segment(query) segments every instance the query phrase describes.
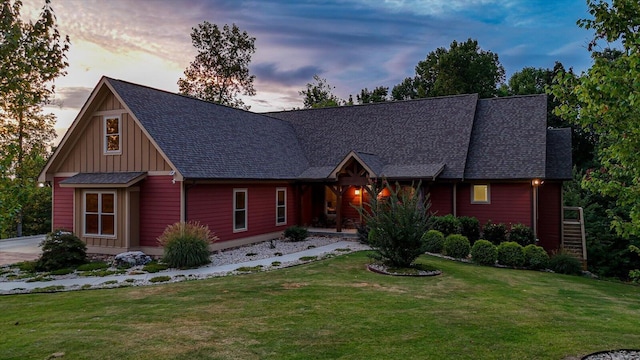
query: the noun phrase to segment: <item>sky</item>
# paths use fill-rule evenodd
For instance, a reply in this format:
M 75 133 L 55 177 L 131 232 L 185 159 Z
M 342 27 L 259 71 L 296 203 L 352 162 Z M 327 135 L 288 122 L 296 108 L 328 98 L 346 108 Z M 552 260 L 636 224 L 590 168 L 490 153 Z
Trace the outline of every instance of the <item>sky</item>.
M 257 39 L 249 71 L 256 76 L 254 85 L 257 95 L 242 99 L 255 112 L 275 111 L 302 107 L 302 96 L 298 94 L 317 74 L 335 88 L 333 92 L 343 100 L 365 88 L 372 89 L 378 86 L 392 87 L 415 73 L 415 65 L 438 47 L 449 48 L 452 41 L 463 42 L 470 38 L 477 40 L 481 48 L 497 54 L 506 72 L 506 79 L 524 67 L 551 68 L 557 60 L 579 72 L 584 71 L 592 65 L 586 46 L 593 34 L 576 26 L 577 19 L 590 18 L 585 0 L 249 0 L 51 0 L 60 32 L 70 37 L 67 75 L 56 80 L 56 106 L 46 107 L 59 118 L 55 127 L 61 131 L 69 127 L 102 75 L 173 92 L 178 92 L 177 82 L 196 54 L 190 39 L 191 29 L 206 20 L 220 26 L 233 23 Z M 22 17 L 35 20 L 45 0 L 23 0 Z

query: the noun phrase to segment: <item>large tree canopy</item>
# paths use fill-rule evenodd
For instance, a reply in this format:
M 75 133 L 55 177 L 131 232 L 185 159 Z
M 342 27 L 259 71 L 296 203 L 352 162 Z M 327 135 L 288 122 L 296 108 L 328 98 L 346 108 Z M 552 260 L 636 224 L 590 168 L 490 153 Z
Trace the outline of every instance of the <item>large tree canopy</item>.
M 191 37 L 193 46 L 197 49 L 198 53 L 195 58 L 184 72 L 185 77 L 178 80 L 178 84 L 180 93 L 204 100 L 238 108 L 249 109 L 239 97 L 240 94 L 251 96 L 255 95 L 253 84 L 255 76 L 250 74 L 248 66 L 255 51 L 255 37 L 250 37 L 246 31 L 241 31 L 234 23 L 231 27 L 225 24 L 221 30 L 217 25 L 205 21 L 192 29 Z
M 460 94 L 477 93 L 483 98 L 492 97 L 498 95 L 498 86 L 504 79 L 504 69 L 498 59 L 498 55 L 481 49 L 476 40 L 468 39 L 465 43 L 452 42 L 449 49 L 439 48 L 428 54 L 425 60 L 419 62 L 415 69 L 416 73 L 414 79 L 408 78 L 393 88 L 392 97 L 397 100 Z
M 43 106 L 51 100 L 55 92 L 54 79 L 67 73 L 63 70 L 68 66 L 66 54 L 69 48 L 69 37 L 62 38 L 58 32 L 55 15 L 51 7 L 50 0 L 46 0 L 38 19 L 34 22 L 23 22 L 20 12 L 23 4 L 19 1 L 4 0 L 0 6 L 0 181 L 0 236 L 22 235 L 22 220 L 33 215 L 34 204 L 43 204 L 48 207 L 47 199 L 50 193 L 47 189 L 38 189 L 35 180 L 48 154 L 48 146 L 55 135 L 54 128 L 55 117 L 51 114 L 43 114 Z M 46 218 L 33 221 L 46 223 Z M 34 225 L 30 223 L 26 226 L 30 228 Z M 33 230 L 37 233 L 43 230 Z
M 640 4 L 635 0 L 614 0 L 609 2 L 588 0 L 590 13 L 595 18 L 577 21 L 579 26 L 594 30 L 595 36 L 589 47 L 594 61 L 592 67 L 585 73 L 578 77 L 568 73 L 560 74 L 556 79 L 558 84 L 553 87 L 553 94 L 561 101 L 556 113 L 590 132 L 594 133 L 597 139 L 596 150 L 596 157 L 600 167 L 587 172 L 582 185 L 595 192 L 615 199 L 618 209 L 625 209 L 625 212 L 609 212 L 613 219 L 612 225 L 618 233 L 624 236 L 640 236 L 640 158 L 637 153 L 640 148 L 640 84 Z M 609 43 L 618 42 L 622 45 L 622 52 L 608 51 L 599 52 L 595 51 L 602 39 Z

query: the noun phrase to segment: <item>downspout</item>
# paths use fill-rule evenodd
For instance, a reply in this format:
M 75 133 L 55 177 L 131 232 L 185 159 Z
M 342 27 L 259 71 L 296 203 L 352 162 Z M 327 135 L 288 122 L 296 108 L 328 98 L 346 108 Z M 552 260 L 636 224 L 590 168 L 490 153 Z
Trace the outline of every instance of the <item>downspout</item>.
M 454 217 L 457 217 L 457 182 L 454 182 L 453 185 L 452 198 L 453 196 L 452 203 L 453 201 L 452 212 Z

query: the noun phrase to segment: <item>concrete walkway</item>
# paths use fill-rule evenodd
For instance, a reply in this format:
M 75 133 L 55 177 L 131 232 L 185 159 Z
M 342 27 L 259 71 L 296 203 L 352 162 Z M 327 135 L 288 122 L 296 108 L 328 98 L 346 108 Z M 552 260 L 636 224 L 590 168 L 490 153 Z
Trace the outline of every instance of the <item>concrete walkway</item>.
M 45 235 L 37 235 L 33 236 L 29 236 L 17 238 L 4 239 L 0 240 L 0 265 L 7 265 L 19 262 L 36 260 L 41 255 L 41 249 L 38 245 L 45 239 Z
M 125 274 L 100 277 L 81 277 L 40 282 L 13 281 L 9 282 L 0 282 L 0 294 L 28 292 L 35 289 L 63 286 L 65 288 L 60 290 L 75 290 L 88 287 L 114 287 L 125 284 L 147 284 L 150 279 L 160 276 L 169 276 L 174 280 L 198 279 L 216 276 L 222 276 L 241 267 L 254 267 L 260 265 L 267 268 L 275 261 L 285 264 L 289 262 L 297 262 L 301 257 L 314 256 L 320 257 L 325 254 L 334 252 L 338 249 L 350 248 L 354 251 L 363 249 L 363 245 L 352 241 L 341 241 L 335 243 L 281 256 L 233 264 L 217 266 L 211 265 L 194 269 L 182 270 L 173 269 L 156 273 L 131 275 Z

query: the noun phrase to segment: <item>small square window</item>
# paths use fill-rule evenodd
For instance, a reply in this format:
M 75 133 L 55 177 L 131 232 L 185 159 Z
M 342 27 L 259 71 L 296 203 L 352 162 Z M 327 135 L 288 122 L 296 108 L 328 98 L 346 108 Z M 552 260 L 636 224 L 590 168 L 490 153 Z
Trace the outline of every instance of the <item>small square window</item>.
M 472 185 L 471 204 L 486 204 L 490 203 L 490 192 L 488 184 L 483 184 L 479 185 Z

